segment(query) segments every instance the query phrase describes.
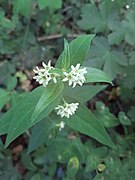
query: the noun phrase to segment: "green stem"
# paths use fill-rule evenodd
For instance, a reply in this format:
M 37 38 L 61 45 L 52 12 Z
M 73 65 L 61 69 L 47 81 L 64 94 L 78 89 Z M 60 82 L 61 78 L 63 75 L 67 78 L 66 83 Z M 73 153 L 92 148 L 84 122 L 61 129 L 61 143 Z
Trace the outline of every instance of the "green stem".
M 63 96 L 61 96 L 61 97 L 63 101 L 65 105 L 66 103 L 66 102 Z

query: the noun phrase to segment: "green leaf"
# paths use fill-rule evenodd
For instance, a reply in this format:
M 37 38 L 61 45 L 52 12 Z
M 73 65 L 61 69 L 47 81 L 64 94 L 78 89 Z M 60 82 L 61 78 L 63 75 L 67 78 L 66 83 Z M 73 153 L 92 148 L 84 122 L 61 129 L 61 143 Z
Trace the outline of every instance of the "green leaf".
M 128 115 L 134 123 L 135 119 L 135 106 L 131 106 L 130 110 L 128 111 Z
M 14 93 L 13 91 L 10 99 L 10 108 L 14 106 L 14 105 L 18 103 L 18 101 L 22 99 L 27 95 L 29 94 L 29 92 L 25 92 L 21 93 L 15 91 Z
M 79 161 L 77 157 L 73 157 L 68 161 L 67 170 L 67 174 L 69 178 L 71 178 L 75 176 L 78 170 L 79 166 Z
M 23 99 L 27 99 L 28 96 L 33 97 L 33 96 L 32 95 L 33 92 L 29 94 L 30 95 L 24 93 L 20 94 L 12 94 L 11 99 L 10 101 L 13 101 L 13 105 L 12 102 L 10 102 L 11 108 L 11 109 L 0 118 L 0 135 L 6 134 L 8 131 L 9 126 L 13 117 L 15 111 L 19 104 L 20 107 L 20 105 L 23 100 Z M 36 91 L 35 89 L 36 92 L 38 89 L 39 93 L 40 91 L 42 92 L 40 88 L 41 88 L 40 86 L 39 89 L 38 87 Z M 33 102 L 33 100 L 35 101 L 36 99 L 32 99 L 31 98 L 31 102 Z M 37 91 L 37 95 L 38 96 L 40 96 L 40 94 L 39 95 Z M 34 98 L 36 98 L 36 96 L 34 96 Z
M 9 158 L 6 157 L 3 159 L 0 158 L 0 178 L 1 180 L 5 179 L 5 180 L 9 179 L 12 180 L 16 180 L 21 179 L 21 176 L 19 172 L 14 168 L 12 160 Z M 4 152 L 3 154 L 5 154 Z
M 2 109 L 5 104 L 9 101 L 10 97 L 10 93 L 2 89 L 0 89 L 0 111 Z
M 23 99 L 19 99 L 15 104 L 16 105 L 11 106 L 13 107 L 9 109 L 8 112 L 3 115 L 0 119 L 0 135 L 5 134 L 8 132 L 8 129 L 12 119 L 13 119 L 13 117 L 17 109 L 17 107 L 18 109 L 20 105 L 20 108 L 22 104 L 25 111 L 28 111 L 26 110 L 25 110 L 24 105 L 25 107 L 25 103 L 27 103 L 27 105 L 30 109 L 31 107 L 31 105 L 35 103 L 35 105 L 36 105 L 40 97 L 42 92 L 43 92 L 44 88 L 42 86 L 38 88 L 33 91 L 32 92 L 25 96 L 24 97 Z M 22 108 L 22 112 L 23 114 L 23 110 Z M 31 118 L 31 115 L 30 116 Z
M 0 135 L 6 134 L 8 131 L 9 125 L 14 114 L 14 111 L 12 111 L 12 112 L 4 114 L 0 119 Z
M 135 51 L 132 51 L 130 54 L 129 65 L 135 65 Z
M 122 23 L 118 21 L 114 27 L 112 29 L 112 33 L 109 34 L 108 37 L 109 44 L 111 45 L 115 44 L 118 45 L 121 43 L 125 36 L 125 29 L 122 24 Z
M 47 86 L 44 90 L 37 104 L 31 117 L 31 121 L 34 122 L 37 118 L 46 108 L 56 97 L 60 95 L 63 89 L 63 87 L 64 87 L 62 82 L 61 81 L 57 83 L 56 84 L 52 83 Z
M 126 125 L 131 125 L 131 121 L 130 120 L 123 111 L 120 111 L 118 115 L 119 121 L 120 119 L 121 124 Z
M 64 50 L 62 54 L 61 54 L 59 58 L 62 60 L 60 60 L 62 64 L 61 65 L 62 68 L 67 69 L 69 68 L 70 64 L 70 51 L 68 42 L 65 38 L 64 41 Z M 61 71 L 60 69 L 56 68 L 54 70 L 50 70 L 55 72 L 55 70 L 58 71 L 58 70 Z M 61 75 L 61 72 L 60 73 Z
M 132 10 L 131 10 L 126 13 L 126 19 L 125 19 L 122 21 L 121 22 L 117 20 L 118 21 L 114 21 L 115 23 L 113 24 L 113 28 L 111 28 L 112 32 L 113 33 L 109 34 L 109 40 L 110 44 L 116 44 L 118 45 L 124 38 L 125 40 L 125 41 L 131 45 L 135 45 L 135 41 L 133 37 L 135 36 L 135 12 Z
M 102 90 L 107 86 L 104 85 L 84 85 L 86 86 L 81 86 L 83 87 L 79 86 L 75 87 L 75 89 L 69 86 L 65 87 L 63 92 L 63 96 L 69 96 L 76 99 L 78 101 L 82 103 L 84 103 L 89 100 L 91 99 Z
M 54 0 L 56 1 L 52 0 L 48 0 L 50 1 L 44 0 L 38 0 L 38 2 L 37 2 L 39 6 L 40 10 L 42 10 L 46 8 L 47 7 L 51 9 L 60 9 L 62 6 L 62 0 Z
M 7 19 L 9 18 L 3 17 L 1 15 L 0 19 L 0 23 L 2 28 L 9 31 L 13 31 L 15 28 L 15 24 L 11 21 L 13 20 Z
M 85 30 L 89 30 L 94 28 L 94 32 L 102 32 L 106 30 L 108 26 L 109 28 L 111 23 L 112 24 L 114 20 L 117 16 L 119 10 L 118 8 L 118 4 L 111 1 L 103 1 L 99 4 L 98 8 L 94 3 L 92 4 L 85 4 L 82 8 L 82 13 L 81 15 L 82 17 L 80 21 L 78 21 L 78 25 L 79 25 L 81 29 Z
M 122 86 L 131 90 L 132 89 L 135 87 L 135 80 L 134 75 L 135 65 L 130 66 L 132 65 L 128 66 L 125 68 L 124 69 L 124 75 L 122 83 Z
M 135 43 L 135 38 L 133 38 L 135 35 L 135 11 L 132 10 L 128 12 L 126 16 L 126 20 L 123 20 L 122 23 L 124 27 L 125 31 L 125 41 L 131 45 L 133 45 L 134 47 Z
M 96 169 L 97 169 L 98 165 L 104 160 L 107 154 L 107 148 L 105 147 L 100 147 L 98 148 L 92 148 L 90 149 L 90 153 L 88 155 L 86 159 L 86 167 L 85 171 L 88 172 L 90 172 Z
M 41 176 L 40 173 L 38 173 L 34 174 L 31 178 L 31 180 L 41 180 Z
M 0 84 L 1 84 L 5 86 L 7 86 L 8 83 L 10 78 L 12 78 L 12 75 L 10 75 L 15 73 L 15 69 L 14 65 L 6 61 L 4 61 L 0 66 Z
M 79 107 L 75 114 L 68 119 L 67 118 L 63 118 L 67 125 L 76 130 L 91 137 L 92 137 L 103 144 L 104 144 L 114 149 L 116 149 L 115 145 L 112 142 L 109 136 L 103 126 L 101 122 L 97 119 L 95 117 L 91 112 L 91 111 L 86 108 L 85 106 L 81 105 L 79 105 Z
M 101 119 L 99 120 L 102 121 L 103 125 L 108 128 L 118 126 L 120 123 L 118 119 L 119 118 L 116 118 L 111 112 L 110 114 L 109 108 L 105 106 L 102 102 L 98 102 L 98 100 L 95 105 L 96 107 L 96 109 L 94 113 L 97 119 Z
M 82 16 L 81 20 L 78 21 L 78 24 L 81 29 L 85 30 L 89 30 L 93 28 L 95 28 L 95 32 L 99 32 L 103 30 L 105 28 L 104 21 L 98 11 L 95 5 L 86 4 L 86 5 L 82 7 L 81 12 L 81 18 Z
M 25 16 L 28 17 L 29 17 L 30 13 L 31 13 L 32 1 L 33 0 L 15 0 L 13 3 L 13 13 L 17 14 L 20 13 Z
M 40 122 L 35 126 L 32 129 L 31 135 L 29 141 L 28 149 L 28 153 L 32 152 L 33 151 L 38 148 L 38 147 L 44 143 L 46 143 L 47 145 L 48 142 L 51 143 L 55 136 L 54 127 L 56 127 L 55 123 L 51 118 L 47 117 L 46 116 L 45 120 L 44 120 Z
M 85 76 L 86 77 L 86 81 L 84 82 L 91 82 L 89 83 L 94 82 L 105 82 L 113 84 L 112 83 L 112 82 L 108 75 L 102 71 L 95 68 L 87 67 L 87 72 Z
M 87 53 L 90 47 L 90 44 L 92 40 L 95 35 L 80 35 L 69 44 L 70 58 L 70 65 L 76 65 L 78 63 L 83 64 L 83 62 L 85 59 Z M 61 55 L 60 55 L 56 64 L 56 67 L 61 68 L 63 68 L 63 63 L 61 62 L 63 62 L 62 58 L 64 55 L 62 54 L 65 54 L 65 50 L 64 50 Z
M 7 84 L 7 90 L 10 91 L 14 89 L 16 87 L 17 83 L 17 78 L 12 76 L 12 77 L 9 78 Z
M 21 156 L 21 160 L 23 164 L 23 166 L 27 169 L 31 171 L 36 171 L 37 169 L 37 168 L 32 161 L 32 158 L 27 154 L 23 152 Z
M 54 161 L 58 162 L 65 163 L 71 158 L 75 156 L 79 159 L 80 162 L 82 157 L 81 154 L 80 149 L 79 149 L 77 144 L 76 143 L 76 139 L 72 139 L 66 138 L 68 137 L 64 135 L 64 136 L 59 135 L 50 145 L 46 150 L 45 157 L 46 160 L 49 161 L 47 160 L 54 162 Z M 84 155 L 85 157 L 85 154 Z
M 85 62 L 85 66 L 94 67 L 99 69 L 103 69 L 104 72 L 108 74 L 111 78 L 112 79 L 114 79 L 115 78 L 117 74 L 121 74 L 123 70 L 124 67 L 128 65 L 128 62 L 125 56 L 122 51 L 111 50 L 107 39 L 103 37 L 96 37 L 93 42 L 93 44 L 89 51 L 87 59 L 89 58 L 90 60 Z
M 68 41 L 65 39 L 64 40 L 64 50 L 62 54 L 61 55 L 62 62 L 62 66 L 64 69 L 68 69 L 70 65 L 70 53 Z
M 93 35 L 81 35 L 70 43 L 70 47 L 71 59 L 71 65 L 77 65 L 75 64 L 80 63 L 82 65 L 84 61 L 90 47 L 91 42 L 95 35 L 91 34 Z
M 37 113 L 35 118 L 36 118 L 34 122 L 31 121 L 31 117 L 35 109 L 36 108 L 40 98 L 41 98 L 41 93 L 42 95 L 44 91 L 47 92 L 43 86 L 41 86 L 33 91 L 27 96 L 22 100 L 21 100 L 6 113 L 0 120 L 0 124 L 2 123 L 3 126 L 3 122 L 5 119 L 7 123 L 8 122 L 7 118 L 9 118 L 9 122 L 10 122 L 8 130 L 8 133 L 5 146 L 7 147 L 10 143 L 12 141 L 21 134 L 25 132 L 27 129 L 31 127 L 38 122 L 48 115 L 58 104 L 61 98 L 60 95 L 61 91 L 54 95 L 53 96 L 51 95 L 53 91 L 53 95 L 54 93 L 54 89 L 48 94 L 48 98 L 46 98 L 46 103 L 48 104 L 44 106 L 46 107 L 41 109 L 39 114 L 39 111 L 37 116 Z M 39 108 L 42 103 L 40 100 L 41 104 L 39 102 Z M 58 87 L 58 85 L 54 85 L 54 87 Z M 11 117 L 11 118 L 8 117 L 12 116 Z M 59 82 L 58 84 L 60 85 Z M 44 105 L 45 101 L 43 104 Z

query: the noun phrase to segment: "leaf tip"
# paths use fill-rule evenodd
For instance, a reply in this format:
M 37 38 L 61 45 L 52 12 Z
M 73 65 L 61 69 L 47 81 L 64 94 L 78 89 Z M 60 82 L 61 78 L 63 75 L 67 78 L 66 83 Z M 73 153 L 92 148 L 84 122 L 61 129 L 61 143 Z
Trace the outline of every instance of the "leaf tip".
M 114 86 L 113 82 L 111 80 L 110 84 L 113 86 Z
M 4 148 L 5 149 L 9 146 L 10 142 L 10 140 L 9 142 L 7 137 L 6 142 Z

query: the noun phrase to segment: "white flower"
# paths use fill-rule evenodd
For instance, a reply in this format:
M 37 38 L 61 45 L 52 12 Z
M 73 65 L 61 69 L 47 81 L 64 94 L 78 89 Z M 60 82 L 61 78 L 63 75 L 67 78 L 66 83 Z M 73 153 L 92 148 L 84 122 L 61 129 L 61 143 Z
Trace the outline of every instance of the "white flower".
M 78 107 L 79 103 L 73 103 L 69 104 L 65 102 L 63 106 L 62 105 L 58 105 L 58 107 L 54 108 L 59 111 L 56 113 L 62 117 L 64 117 L 64 116 L 68 118 L 75 113 L 75 112 Z
M 32 70 L 35 72 L 36 76 L 33 77 L 33 79 L 34 79 L 38 82 L 40 83 L 38 84 L 44 84 L 42 85 L 46 87 L 51 79 L 52 81 L 53 79 L 54 83 L 57 83 L 57 79 L 55 78 L 59 77 L 59 74 L 57 73 L 50 73 L 50 69 L 51 70 L 55 68 L 51 66 L 51 61 L 49 61 L 47 65 L 43 62 L 42 63 L 43 68 L 36 67 L 36 68 Z
M 34 76 L 33 79 L 34 79 L 38 82 L 40 83 L 38 84 L 43 84 L 44 87 L 46 87 L 51 79 L 50 74 L 43 72 L 45 73 L 39 72 L 38 75 Z
M 69 110 L 71 114 L 71 115 L 75 113 L 75 112 L 78 107 L 79 103 L 70 103 L 72 104 L 65 103 L 67 104 L 67 108 L 66 106 L 67 110 Z
M 53 69 L 55 68 L 51 66 L 51 60 L 50 60 L 47 65 L 43 62 L 42 63 L 43 66 L 45 71 L 51 71 L 49 70 Z
M 126 8 L 127 9 L 131 8 L 130 7 L 127 3 Z
M 54 109 L 58 110 L 57 114 L 60 115 L 64 110 L 64 106 L 59 105 Z
M 85 77 L 83 75 L 81 76 L 78 75 L 77 80 L 76 79 L 73 83 L 73 89 L 78 83 L 81 87 L 85 81 Z
M 33 69 L 34 73 L 37 74 L 41 72 L 44 72 L 44 69 L 39 69 L 38 65 L 37 67 L 36 65 L 36 69 Z
M 71 86 L 75 80 L 76 81 L 77 81 L 77 77 L 76 77 L 70 72 L 71 73 L 64 72 L 62 73 L 66 76 L 65 77 L 62 81 L 64 82 L 68 81 L 69 82 L 69 86 Z
M 47 73 L 52 69 L 53 69 L 55 68 L 51 66 L 51 61 L 49 61 L 47 65 L 43 62 L 42 63 L 43 68 L 39 69 L 38 65 L 35 70 L 34 68 L 33 70 L 37 75 L 39 72 L 43 72 Z
M 85 76 L 83 75 L 87 73 L 87 72 L 86 68 L 84 68 L 78 69 L 80 68 L 80 64 L 78 64 L 74 67 L 72 64 L 71 68 L 71 70 L 72 68 L 71 73 L 77 76 Z
M 59 130 L 60 131 L 65 127 L 65 123 L 62 121 L 61 120 L 59 127 L 60 125 Z
M 72 68 L 71 72 L 75 75 L 79 73 L 80 64 L 78 64 L 74 67 L 75 66 L 71 65 L 71 70 Z
M 78 83 L 81 87 L 85 81 L 84 73 L 85 75 L 87 72 L 86 68 L 81 68 L 80 70 L 80 64 L 77 64 L 74 68 L 73 64 L 71 67 L 71 71 L 69 73 L 65 72 L 62 73 L 66 76 L 65 77 L 62 81 L 64 82 L 68 81 L 69 82 L 69 86 L 73 85 L 72 87 L 74 88 Z

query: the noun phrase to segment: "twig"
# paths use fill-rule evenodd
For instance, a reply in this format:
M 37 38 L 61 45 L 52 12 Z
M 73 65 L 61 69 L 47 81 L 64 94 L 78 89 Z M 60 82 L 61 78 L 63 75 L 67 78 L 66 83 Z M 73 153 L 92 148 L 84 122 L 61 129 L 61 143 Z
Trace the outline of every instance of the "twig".
M 38 42 L 42 41 L 54 39 L 60 38 L 64 36 L 65 35 L 59 34 L 55 34 L 53 35 L 45 36 L 39 37 L 38 36 L 37 41 L 40 41 Z M 68 34 L 65 36 L 71 38 L 74 37 L 72 38 L 79 36 L 79 34 Z

